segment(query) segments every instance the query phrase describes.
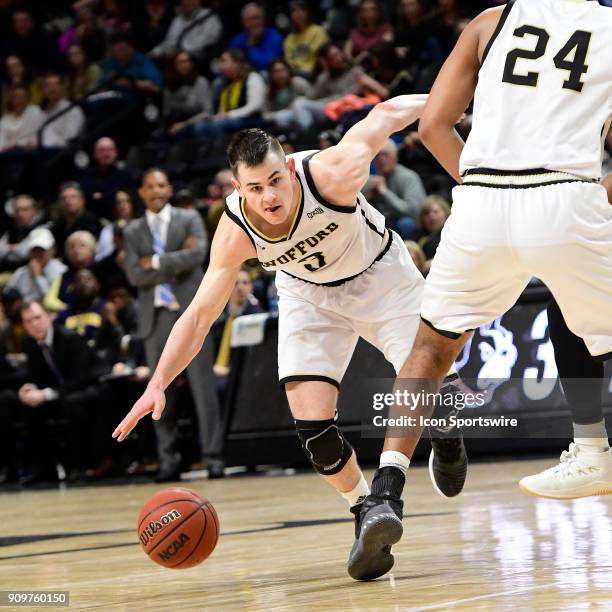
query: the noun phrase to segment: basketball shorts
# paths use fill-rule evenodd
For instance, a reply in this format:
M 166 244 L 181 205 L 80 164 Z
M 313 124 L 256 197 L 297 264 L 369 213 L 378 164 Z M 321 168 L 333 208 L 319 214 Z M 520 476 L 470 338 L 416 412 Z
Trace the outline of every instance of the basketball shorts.
M 501 176 L 499 171 L 480 171 L 465 178 L 464 184 L 454 188 L 452 213 L 443 229 L 441 241 L 427 278 L 421 313 L 425 322 L 444 335 L 452 337 L 490 322 L 511 308 L 532 277 L 540 278 L 548 287 L 558 303 L 569 328 L 584 340 L 591 354 L 602 359 L 612 358 L 612 207 L 608 203 L 605 190 L 597 183 L 570 179 L 571 175 L 549 172 L 529 175 L 525 172 Z M 489 179 L 496 185 L 486 185 Z
M 363 273 L 339 286 L 325 286 L 308 283 L 280 272 L 275 276 L 279 299 L 279 331 L 278 358 L 280 383 L 308 380 L 322 380 L 338 387 L 348 366 L 359 337 L 363 338 L 381 351 L 397 372 L 405 361 L 412 347 L 418 326 L 424 279 L 414 264 L 400 237 L 392 232 L 392 242 L 386 254 Z

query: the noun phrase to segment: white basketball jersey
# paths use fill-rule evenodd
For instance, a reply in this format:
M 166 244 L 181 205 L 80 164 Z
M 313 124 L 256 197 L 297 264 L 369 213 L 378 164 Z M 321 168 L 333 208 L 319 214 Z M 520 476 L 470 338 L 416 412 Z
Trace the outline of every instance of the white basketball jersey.
M 596 1 L 572 0 L 513 0 L 507 4 L 497 28 L 485 50 L 474 99 L 473 127 L 461 156 L 460 167 L 462 173 L 471 168 L 485 168 L 501 170 L 521 170 L 541 168 L 564 172 L 590 179 L 600 179 L 604 140 L 612 117 L 612 9 L 601 6 Z
M 287 156 L 294 159 L 300 199 L 291 228 L 286 236 L 271 238 L 259 231 L 249 219 L 244 200 L 235 190 L 226 200 L 226 214 L 247 233 L 256 248 L 258 259 L 266 270 L 283 271 L 298 279 L 317 284 L 338 284 L 363 272 L 391 245 L 383 215 L 371 206 L 363 195 L 359 194 L 353 207 L 335 205 L 326 201 L 318 192 L 309 169 L 309 161 L 318 151 L 306 151 Z

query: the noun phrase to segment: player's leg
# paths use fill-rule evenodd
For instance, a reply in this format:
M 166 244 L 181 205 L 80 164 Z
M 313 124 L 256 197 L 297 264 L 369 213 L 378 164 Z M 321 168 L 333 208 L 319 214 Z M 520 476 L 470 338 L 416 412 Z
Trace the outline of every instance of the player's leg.
M 602 489 L 601 482 L 601 471 L 609 473 L 606 479 L 612 482 L 612 458 L 602 410 L 601 398 L 604 368 L 602 362 L 591 357 L 583 340 L 569 330 L 557 302 L 553 299 L 547 308 L 550 336 L 554 349 L 556 361 L 566 399 L 571 409 L 573 422 L 574 440 L 568 451 L 564 451 L 559 464 L 540 473 L 523 478 L 519 484 L 520 489 L 529 494 L 558 499 L 569 499 L 598 494 Z
M 363 292 L 368 298 L 369 316 L 372 320 L 357 322 L 356 329 L 361 336 L 380 350 L 398 373 L 405 362 L 413 346 L 420 320 L 419 314 L 423 296 L 424 280 L 414 264 L 403 242 L 397 236 L 387 256 L 374 266 L 375 287 L 366 287 Z M 466 478 L 468 461 L 461 431 L 454 427 L 428 428 L 432 446 L 430 457 L 430 477 L 437 492 L 444 497 L 453 497 L 461 492 Z M 411 458 L 389 451 L 383 451 L 378 468 L 397 467 L 406 473 Z M 458 377 L 453 362 L 440 390 L 443 397 L 452 396 L 457 392 Z M 458 412 L 445 402 L 435 405 L 433 417 L 448 423 L 452 414 Z M 367 284 L 369 279 L 365 278 L 363 284 Z
M 454 192 L 455 203 L 425 286 L 421 311 L 423 319 L 410 355 L 398 374 L 396 390 L 412 392 L 414 397 L 430 397 L 438 392 L 450 368 L 468 337 L 467 331 L 489 322 L 510 308 L 529 281 L 530 275 L 513 257 L 504 223 L 507 216 L 508 202 L 479 188 L 459 187 Z M 362 513 L 362 528 L 349 558 L 349 572 L 355 579 L 372 579 L 385 573 L 393 564 L 393 557 L 378 546 L 372 546 L 372 542 L 389 545 L 397 541 L 397 529 L 389 511 L 390 500 L 400 500 L 405 478 L 400 468 L 388 467 L 379 482 L 373 482 L 371 495 L 365 500 Z M 409 409 L 409 414 L 417 417 L 417 426 L 405 428 L 388 428 L 383 451 L 411 458 L 422 431 L 418 416 L 430 417 L 434 406 L 418 401 Z M 389 413 L 390 418 L 406 415 L 407 406 L 391 406 Z M 498 261 L 505 261 L 505 266 L 501 269 Z
M 286 384 L 286 392 L 292 414 L 295 421 L 297 432 L 304 450 L 316 471 L 347 500 L 350 507 L 360 504 L 369 492 L 369 488 L 358 465 L 355 453 L 338 426 L 336 407 L 338 395 L 337 387 L 327 382 L 312 380 L 311 381 L 291 382 Z
M 339 385 L 351 359 L 358 337 L 346 318 L 326 307 L 330 288 L 309 285 L 277 276 L 277 286 L 279 290 L 279 342 L 278 347 L 279 381 L 284 385 L 300 441 L 308 458 L 315 469 L 345 498 L 352 509 L 360 503 L 362 497 L 370 491 L 358 465 L 354 451 L 337 426 L 336 409 Z
M 538 267 L 534 273 L 546 283 L 556 300 L 568 329 L 584 341 L 590 355 L 598 362 L 612 358 L 612 320 L 610 316 L 612 304 L 612 212 L 605 190 L 600 185 L 584 183 L 571 183 L 556 190 L 554 198 L 540 203 L 550 209 L 549 216 L 555 219 L 558 226 L 552 235 L 558 236 L 557 243 L 544 250 L 535 248 L 525 251 L 525 257 L 531 257 Z M 571 447 L 570 452 L 562 454 L 561 469 L 554 473 L 563 480 L 585 469 L 583 459 L 592 467 L 590 483 L 576 483 L 574 488 L 557 483 L 555 488 L 566 488 L 566 497 L 612 493 L 612 454 L 608 451 L 586 455 L 584 447 L 588 445 L 582 443 Z M 585 437 L 601 438 L 601 447 L 606 434 L 602 425 L 587 429 Z M 560 368 L 567 367 L 570 379 L 579 366 L 577 361 L 565 366 L 562 356 Z M 533 488 L 533 481 L 528 481 L 523 488 Z M 554 491 L 548 490 L 552 497 L 557 496 Z

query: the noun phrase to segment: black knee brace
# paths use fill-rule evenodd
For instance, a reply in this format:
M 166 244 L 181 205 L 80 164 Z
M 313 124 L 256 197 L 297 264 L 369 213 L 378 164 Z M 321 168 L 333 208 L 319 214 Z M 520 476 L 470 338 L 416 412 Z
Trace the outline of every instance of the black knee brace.
M 316 471 L 324 475 L 332 475 L 341 471 L 353 453 L 352 447 L 344 437 L 335 423 L 335 418 L 317 421 L 295 420 L 296 429 L 305 453 Z

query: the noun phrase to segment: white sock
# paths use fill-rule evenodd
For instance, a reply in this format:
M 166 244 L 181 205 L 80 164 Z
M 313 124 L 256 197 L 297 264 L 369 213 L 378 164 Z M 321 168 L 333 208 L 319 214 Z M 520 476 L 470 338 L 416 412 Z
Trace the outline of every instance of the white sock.
M 604 418 L 600 422 L 586 425 L 573 423 L 574 435 L 574 440 L 581 450 L 588 452 L 604 452 L 610 449 Z
M 400 469 L 405 476 L 406 474 L 410 463 L 410 459 L 402 453 L 397 451 L 384 451 L 380 457 L 379 467 L 394 467 Z
M 363 474 L 360 474 L 360 479 L 356 486 L 350 491 L 346 492 L 341 492 L 341 494 L 348 502 L 350 507 L 362 502 L 365 497 L 370 494 L 370 490 L 369 486 L 364 478 Z

